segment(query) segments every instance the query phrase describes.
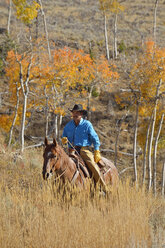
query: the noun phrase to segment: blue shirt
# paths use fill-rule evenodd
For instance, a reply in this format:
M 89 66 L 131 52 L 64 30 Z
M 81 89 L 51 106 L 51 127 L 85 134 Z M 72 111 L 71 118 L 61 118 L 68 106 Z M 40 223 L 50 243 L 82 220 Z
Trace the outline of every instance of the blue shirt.
M 78 126 L 76 126 L 74 120 L 72 120 L 69 122 L 67 124 L 64 128 L 63 134 L 62 137 L 67 137 L 70 143 L 74 146 L 91 146 L 93 143 L 95 151 L 96 150 L 99 150 L 100 143 L 99 138 L 93 127 L 93 126 L 90 121 L 81 118 L 80 122 Z

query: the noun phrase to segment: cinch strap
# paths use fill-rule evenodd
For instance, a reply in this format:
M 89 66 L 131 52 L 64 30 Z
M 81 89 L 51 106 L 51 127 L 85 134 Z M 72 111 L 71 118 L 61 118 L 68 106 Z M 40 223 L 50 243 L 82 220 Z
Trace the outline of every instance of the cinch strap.
M 79 174 L 79 170 L 76 170 L 72 178 L 71 183 L 73 183 L 74 184 Z

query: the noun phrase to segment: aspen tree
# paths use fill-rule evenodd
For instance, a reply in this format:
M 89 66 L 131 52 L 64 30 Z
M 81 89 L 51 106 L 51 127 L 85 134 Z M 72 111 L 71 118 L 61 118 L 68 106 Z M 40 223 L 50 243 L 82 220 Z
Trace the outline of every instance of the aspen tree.
M 118 54 L 117 43 L 117 19 L 119 12 L 124 11 L 124 7 L 122 5 L 121 6 L 117 0 L 99 0 L 100 4 L 100 9 L 103 13 L 104 17 L 104 22 L 105 38 L 106 54 L 108 61 L 109 59 L 109 46 L 108 42 L 107 25 L 107 16 L 111 14 L 109 13 L 114 13 L 114 22 L 113 33 L 114 37 L 113 48 L 113 58 L 117 58 Z
M 136 112 L 135 121 L 134 136 L 133 150 L 133 154 L 134 170 L 134 179 L 137 186 L 137 164 L 136 157 L 137 153 L 136 155 L 137 151 L 137 138 L 138 126 L 139 110 L 139 102 L 137 99 L 136 104 Z
M 153 169 L 156 173 L 156 162 L 156 156 L 159 151 L 157 149 L 158 131 L 160 127 L 158 123 L 160 123 L 161 117 L 165 110 L 164 109 L 163 103 L 165 87 L 165 48 L 160 48 L 156 46 L 154 42 L 148 41 L 142 53 L 137 60 L 136 64 L 133 67 L 130 76 L 130 86 L 131 90 L 125 96 L 126 98 L 133 96 L 134 92 L 139 92 L 140 96 L 139 101 L 140 101 L 139 110 L 139 117 L 141 125 L 139 127 L 140 129 L 138 133 L 138 143 L 142 146 L 144 150 L 143 155 L 143 176 L 142 180 L 143 184 L 145 183 L 146 173 L 146 169 L 148 165 L 148 188 L 150 191 L 152 184 L 156 178 L 156 174 L 154 175 Z M 116 101 L 120 102 L 120 97 L 118 97 Z M 145 121 L 149 120 L 148 125 Z
M 146 137 L 144 149 L 143 154 L 143 177 L 142 182 L 144 186 L 146 175 L 146 161 L 147 157 L 148 143 L 150 131 L 151 123 L 151 119 L 150 119 L 147 129 L 146 133 Z
M 156 33 L 157 19 L 156 21 L 157 17 L 157 12 L 158 4 L 159 0 L 155 0 L 154 11 L 154 20 L 153 24 L 154 22 L 153 29 L 153 39 L 156 46 Z
M 33 20 L 37 17 L 38 11 L 38 10 L 40 7 L 40 5 L 35 1 L 34 0 L 32 4 L 30 4 L 26 1 L 28 0 L 12 0 L 16 10 L 16 14 L 17 18 L 21 20 L 25 25 L 29 25 L 32 24 Z
M 117 0 L 113 0 L 112 3 L 110 10 L 113 14 L 114 12 L 114 31 L 113 29 L 114 36 L 113 51 L 113 58 L 117 58 L 118 54 L 117 43 L 117 20 L 119 12 L 124 11 L 125 8 L 121 5 L 119 3 Z
M 121 119 L 117 120 L 116 125 L 116 131 L 117 135 L 116 133 L 115 146 L 115 155 L 114 160 L 114 164 L 117 168 L 117 164 L 118 152 L 118 145 L 119 137 L 121 130 L 122 124 L 124 120 L 125 116 L 124 115 Z
M 100 4 L 100 8 L 103 13 L 104 19 L 104 28 L 105 42 L 106 52 L 106 56 L 108 60 L 110 59 L 109 52 L 108 36 L 107 27 L 107 15 L 106 10 L 107 12 L 106 1 L 104 0 L 99 0 Z
M 10 93 L 8 97 L 10 102 L 15 106 L 14 115 L 10 116 L 11 122 L 9 122 L 10 126 L 10 130 L 9 145 L 11 142 L 10 140 L 12 135 L 13 129 L 15 125 L 19 126 L 21 124 L 20 132 L 21 144 L 21 149 L 23 152 L 24 148 L 24 134 L 26 121 L 26 117 L 30 116 L 30 114 L 29 109 L 27 112 L 27 108 L 30 108 L 32 103 L 34 102 L 29 97 L 30 90 L 31 91 L 35 92 L 34 87 L 35 86 L 30 84 L 33 81 L 35 76 L 38 77 L 38 68 L 34 66 L 35 57 L 34 59 L 33 56 L 33 52 L 24 53 L 23 55 L 19 55 L 19 54 L 12 51 L 11 51 L 9 52 L 8 53 L 7 59 L 6 74 L 7 79 L 8 77 L 9 87 L 9 93 Z M 1 123 L 3 124 L 4 119 Z
M 9 101 L 12 96 L 14 98 L 13 102 L 15 107 L 19 103 L 17 118 L 17 125 L 21 125 L 21 150 L 24 151 L 24 137 L 26 118 L 29 113 L 27 110 L 35 102 L 36 106 L 40 105 L 39 109 L 46 109 L 46 134 L 49 134 L 48 125 L 48 117 L 49 113 L 52 113 L 54 120 L 54 131 L 57 138 L 59 137 L 60 126 L 62 118 L 65 114 L 65 107 L 68 97 L 73 97 L 76 99 L 80 97 L 84 98 L 84 102 L 81 103 L 85 105 L 88 98 L 89 108 L 90 110 L 90 101 L 91 95 L 90 88 L 97 87 L 105 88 L 107 90 L 111 88 L 111 82 L 119 77 L 117 72 L 115 72 L 115 67 L 108 62 L 103 55 L 97 62 L 91 59 L 89 54 L 85 54 L 82 50 L 72 50 L 68 48 L 60 49 L 54 49 L 54 51 L 51 63 L 49 63 L 49 58 L 45 50 L 40 53 L 41 56 L 39 66 L 38 63 L 38 59 L 36 55 L 34 46 L 30 39 L 30 51 L 20 55 L 12 51 L 8 52 L 6 72 L 12 94 L 9 97 Z M 17 101 L 15 84 L 17 81 L 20 88 L 19 93 L 19 102 Z M 5 126 L 7 122 L 4 118 L 2 122 Z M 7 123 L 11 128 L 11 123 Z M 22 117 L 20 122 L 20 116 Z
M 17 81 L 16 83 L 16 91 L 17 101 L 15 107 L 15 112 L 14 116 L 10 130 L 9 137 L 8 146 L 10 146 L 12 138 L 13 131 L 16 121 L 18 115 L 19 101 L 19 92 L 21 88 L 20 85 L 19 87 Z
M 145 180 L 146 160 L 146 153 L 148 148 L 147 161 L 148 159 L 148 189 L 151 190 L 152 180 L 152 154 L 154 135 L 155 130 L 157 127 L 157 123 L 159 119 L 157 114 L 161 106 L 160 103 L 160 96 L 165 88 L 164 79 L 165 79 L 164 56 L 165 50 L 155 47 L 153 42 L 149 42 L 148 44 L 143 58 L 140 58 L 135 67 L 135 71 L 133 72 L 134 76 L 134 80 L 135 80 L 140 78 L 140 83 L 138 86 L 142 96 L 141 100 L 140 115 L 141 117 L 146 116 L 150 116 L 150 121 L 146 133 L 146 140 L 144 152 L 143 171 L 143 184 Z M 153 156 L 154 164 L 155 169 L 156 167 L 156 161 Z M 134 86 L 137 87 L 137 85 L 135 82 Z M 156 144 L 155 147 L 156 150 Z
M 152 114 L 151 123 L 151 128 L 150 135 L 148 151 L 148 161 L 149 177 L 149 184 L 148 186 L 149 190 L 151 189 L 152 179 L 152 171 L 151 162 L 152 148 L 154 133 L 155 126 L 156 120 L 157 105 L 158 103 L 159 90 L 161 86 L 162 82 L 162 79 L 160 79 L 157 87 L 155 98 L 155 103 Z
M 12 4 L 12 0 L 9 0 L 8 12 L 8 16 L 7 27 L 7 33 L 9 36 L 10 32 L 10 26 L 11 18 Z
M 24 137 L 25 127 L 25 123 L 27 107 L 27 103 L 29 92 L 30 73 L 31 68 L 32 64 L 33 53 L 32 55 L 31 53 L 30 59 L 27 70 L 27 72 L 25 80 L 23 78 L 23 69 L 21 60 L 16 59 L 18 60 L 17 61 L 20 67 L 20 78 L 19 78 L 23 95 L 24 98 L 23 103 L 22 119 L 21 124 L 21 152 L 25 151 L 24 150 Z
M 156 195 L 156 190 L 157 192 L 156 183 L 157 170 L 156 172 L 157 166 L 156 160 L 157 156 L 157 151 L 158 141 L 160 134 L 164 118 L 164 112 L 161 116 L 161 117 L 158 128 L 157 133 L 155 139 L 154 145 L 153 156 L 153 189 L 155 197 Z
M 163 197 L 165 194 L 165 161 L 163 162 L 162 173 L 162 190 L 161 191 Z
M 48 103 L 49 97 L 46 90 L 46 86 L 44 86 L 44 93 L 46 100 L 45 115 L 45 121 L 46 125 L 45 126 L 45 137 L 49 136 L 48 135 L 48 130 L 49 116 L 49 107 Z
M 43 19 L 44 25 L 45 34 L 47 43 L 48 52 L 49 56 L 49 60 L 51 61 L 51 54 L 49 41 L 49 37 L 47 27 L 46 17 L 45 14 L 42 3 L 42 0 L 38 0 L 39 4 L 40 4 L 40 8 Z

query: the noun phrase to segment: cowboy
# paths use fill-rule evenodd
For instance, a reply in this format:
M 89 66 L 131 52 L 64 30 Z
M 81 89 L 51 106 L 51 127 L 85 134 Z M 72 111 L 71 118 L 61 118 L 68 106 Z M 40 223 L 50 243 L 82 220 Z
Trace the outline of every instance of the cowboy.
M 83 109 L 82 105 L 80 104 L 75 104 L 73 108 L 73 109 L 70 110 L 72 114 L 73 119 L 69 122 L 67 124 L 64 128 L 62 136 L 62 143 L 63 145 L 68 143 L 70 152 L 74 151 L 73 150 L 72 148 L 73 146 L 80 155 L 87 165 L 90 171 L 91 171 L 96 183 L 99 181 L 103 187 L 103 190 L 106 191 L 106 186 L 104 181 L 100 174 L 99 166 L 97 164 L 101 159 L 100 150 L 99 152 L 100 143 L 99 138 L 92 125 L 91 122 L 83 118 L 83 116 L 87 114 L 87 111 Z M 94 155 L 90 148 L 92 144 L 94 147 Z

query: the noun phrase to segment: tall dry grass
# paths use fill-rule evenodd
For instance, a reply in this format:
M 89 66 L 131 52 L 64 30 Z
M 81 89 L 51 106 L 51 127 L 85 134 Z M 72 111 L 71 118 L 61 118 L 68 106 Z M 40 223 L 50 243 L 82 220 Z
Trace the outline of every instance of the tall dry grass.
M 111 190 L 111 193 L 105 196 L 100 195 L 98 189 L 94 190 L 90 183 L 90 190 L 81 191 L 67 183 L 65 187 L 58 182 L 55 185 L 52 181 L 48 183 L 44 182 L 41 176 L 42 164 L 42 150 L 32 150 L 24 153 L 23 157 L 19 156 L 16 158 L 6 150 L 0 156 L 0 247 L 7 248 L 20 248 L 24 247 L 31 248 L 49 248 L 74 247 L 83 248 L 87 247 L 92 248 L 104 248 L 113 247 L 117 248 L 124 247 L 161 247 L 165 242 L 164 234 L 165 230 L 165 224 L 162 218 L 165 220 L 163 213 L 165 209 L 165 203 L 163 199 L 159 198 L 155 198 L 150 194 L 146 193 L 144 189 L 137 189 L 131 185 L 131 181 L 120 182 L 118 189 Z

